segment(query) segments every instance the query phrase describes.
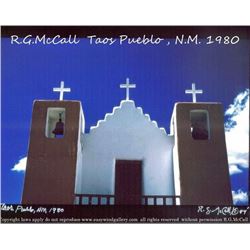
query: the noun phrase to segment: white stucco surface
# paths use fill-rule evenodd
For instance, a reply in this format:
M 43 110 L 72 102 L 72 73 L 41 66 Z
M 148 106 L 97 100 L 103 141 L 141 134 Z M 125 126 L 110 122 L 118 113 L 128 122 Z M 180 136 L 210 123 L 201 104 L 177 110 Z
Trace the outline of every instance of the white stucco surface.
M 174 195 L 174 189 L 172 155 L 172 151 L 174 144 L 174 137 L 166 134 L 165 130 L 158 127 L 156 122 L 150 120 L 149 115 L 144 115 L 142 109 L 136 107 L 134 101 L 122 101 L 119 107 L 115 107 L 112 114 L 106 114 L 105 119 L 98 122 L 96 126 L 91 128 L 89 134 L 82 134 L 82 164 L 78 164 L 77 168 L 76 187 L 76 193 L 93 194 L 114 194 L 115 190 L 115 159 L 130 160 L 142 160 L 142 174 L 143 178 L 142 189 L 144 195 Z

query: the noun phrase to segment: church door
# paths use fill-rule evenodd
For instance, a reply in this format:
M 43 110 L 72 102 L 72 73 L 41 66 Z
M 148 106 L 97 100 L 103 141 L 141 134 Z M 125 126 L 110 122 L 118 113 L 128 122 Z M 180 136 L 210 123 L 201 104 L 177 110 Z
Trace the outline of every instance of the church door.
M 134 161 L 126 160 L 116 160 L 115 173 L 115 204 L 120 205 L 141 205 L 142 185 L 142 162 L 133 160 Z

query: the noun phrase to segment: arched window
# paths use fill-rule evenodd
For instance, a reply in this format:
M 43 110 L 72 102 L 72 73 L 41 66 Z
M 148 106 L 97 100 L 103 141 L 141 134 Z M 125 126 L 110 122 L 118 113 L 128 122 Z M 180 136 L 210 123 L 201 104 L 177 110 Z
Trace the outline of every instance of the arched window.
M 51 138 L 62 138 L 64 137 L 65 129 L 64 127 L 65 123 L 65 108 L 64 108 L 50 107 L 52 108 L 48 108 L 47 112 L 46 125 L 45 133 L 46 137 Z
M 210 131 L 209 120 L 208 111 L 206 110 L 191 110 L 190 112 L 191 128 L 191 132 L 193 139 L 198 140 L 206 140 L 210 139 Z

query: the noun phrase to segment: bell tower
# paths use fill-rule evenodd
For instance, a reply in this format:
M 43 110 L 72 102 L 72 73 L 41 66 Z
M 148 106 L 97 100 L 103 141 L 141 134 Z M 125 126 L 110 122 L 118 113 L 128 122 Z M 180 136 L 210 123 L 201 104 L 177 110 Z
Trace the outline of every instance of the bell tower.
M 84 129 L 84 118 L 80 101 L 64 101 L 62 93 L 66 91 L 62 83 L 60 88 L 54 88 L 54 91 L 60 91 L 60 100 L 56 101 L 35 101 L 33 105 L 32 119 L 31 128 L 26 170 L 22 199 L 22 204 L 73 204 L 74 200 L 74 195 L 76 171 L 77 165 L 80 164 L 81 150 L 80 136 Z M 71 89 L 66 89 L 67 93 Z
M 202 94 L 202 90 L 195 90 L 195 84 L 192 84 L 192 90 L 186 90 L 186 94 L 193 94 L 193 103 L 176 103 L 174 109 L 171 121 L 171 132 L 175 138 L 175 145 L 173 150 L 175 189 L 176 195 L 180 195 L 180 205 L 232 205 L 232 197 L 229 172 L 225 139 L 223 112 L 221 103 L 196 103 L 196 94 Z

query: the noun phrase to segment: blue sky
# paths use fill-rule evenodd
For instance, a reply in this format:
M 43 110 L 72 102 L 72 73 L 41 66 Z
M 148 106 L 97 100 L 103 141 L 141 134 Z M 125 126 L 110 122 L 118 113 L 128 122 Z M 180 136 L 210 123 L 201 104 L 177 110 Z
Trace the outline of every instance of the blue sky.
M 204 94 L 197 96 L 198 101 L 207 102 L 222 102 L 226 113 L 225 120 L 227 127 L 226 137 L 230 145 L 236 144 L 249 138 L 249 127 L 247 114 L 247 99 L 249 101 L 249 75 L 249 40 L 241 40 L 237 45 L 205 45 L 167 46 L 163 44 L 155 45 L 90 45 L 88 39 L 82 39 L 78 45 L 23 45 L 11 44 L 9 39 L 2 37 L 2 91 L 1 95 L 2 103 L 2 139 L 1 143 L 2 155 L 1 169 L 2 179 L 2 202 L 9 203 L 20 203 L 24 176 L 24 172 L 11 170 L 27 153 L 32 108 L 32 104 L 35 99 L 41 99 L 45 100 L 58 99 L 59 95 L 52 91 L 53 87 L 58 87 L 62 79 L 65 83 L 65 87 L 71 87 L 71 92 L 64 95 L 65 99 L 72 100 L 78 100 L 82 102 L 86 123 L 87 133 L 90 126 L 94 126 L 101 119 L 125 98 L 125 91 L 119 88 L 120 84 L 125 82 L 127 76 L 136 85 L 136 89 L 132 90 L 130 95 L 137 105 L 143 108 L 144 112 L 150 114 L 151 118 L 157 121 L 159 127 L 164 127 L 169 133 L 169 124 L 175 102 L 191 101 L 191 96 L 184 93 L 185 89 L 191 89 L 191 83 L 195 82 L 198 89 L 203 89 Z M 248 185 L 248 171 L 249 163 L 244 161 L 248 155 L 248 149 L 242 148 L 240 152 L 232 146 L 228 146 L 231 159 L 230 167 L 232 188 L 238 204 L 245 204 Z M 246 132 L 241 133 L 242 129 Z

